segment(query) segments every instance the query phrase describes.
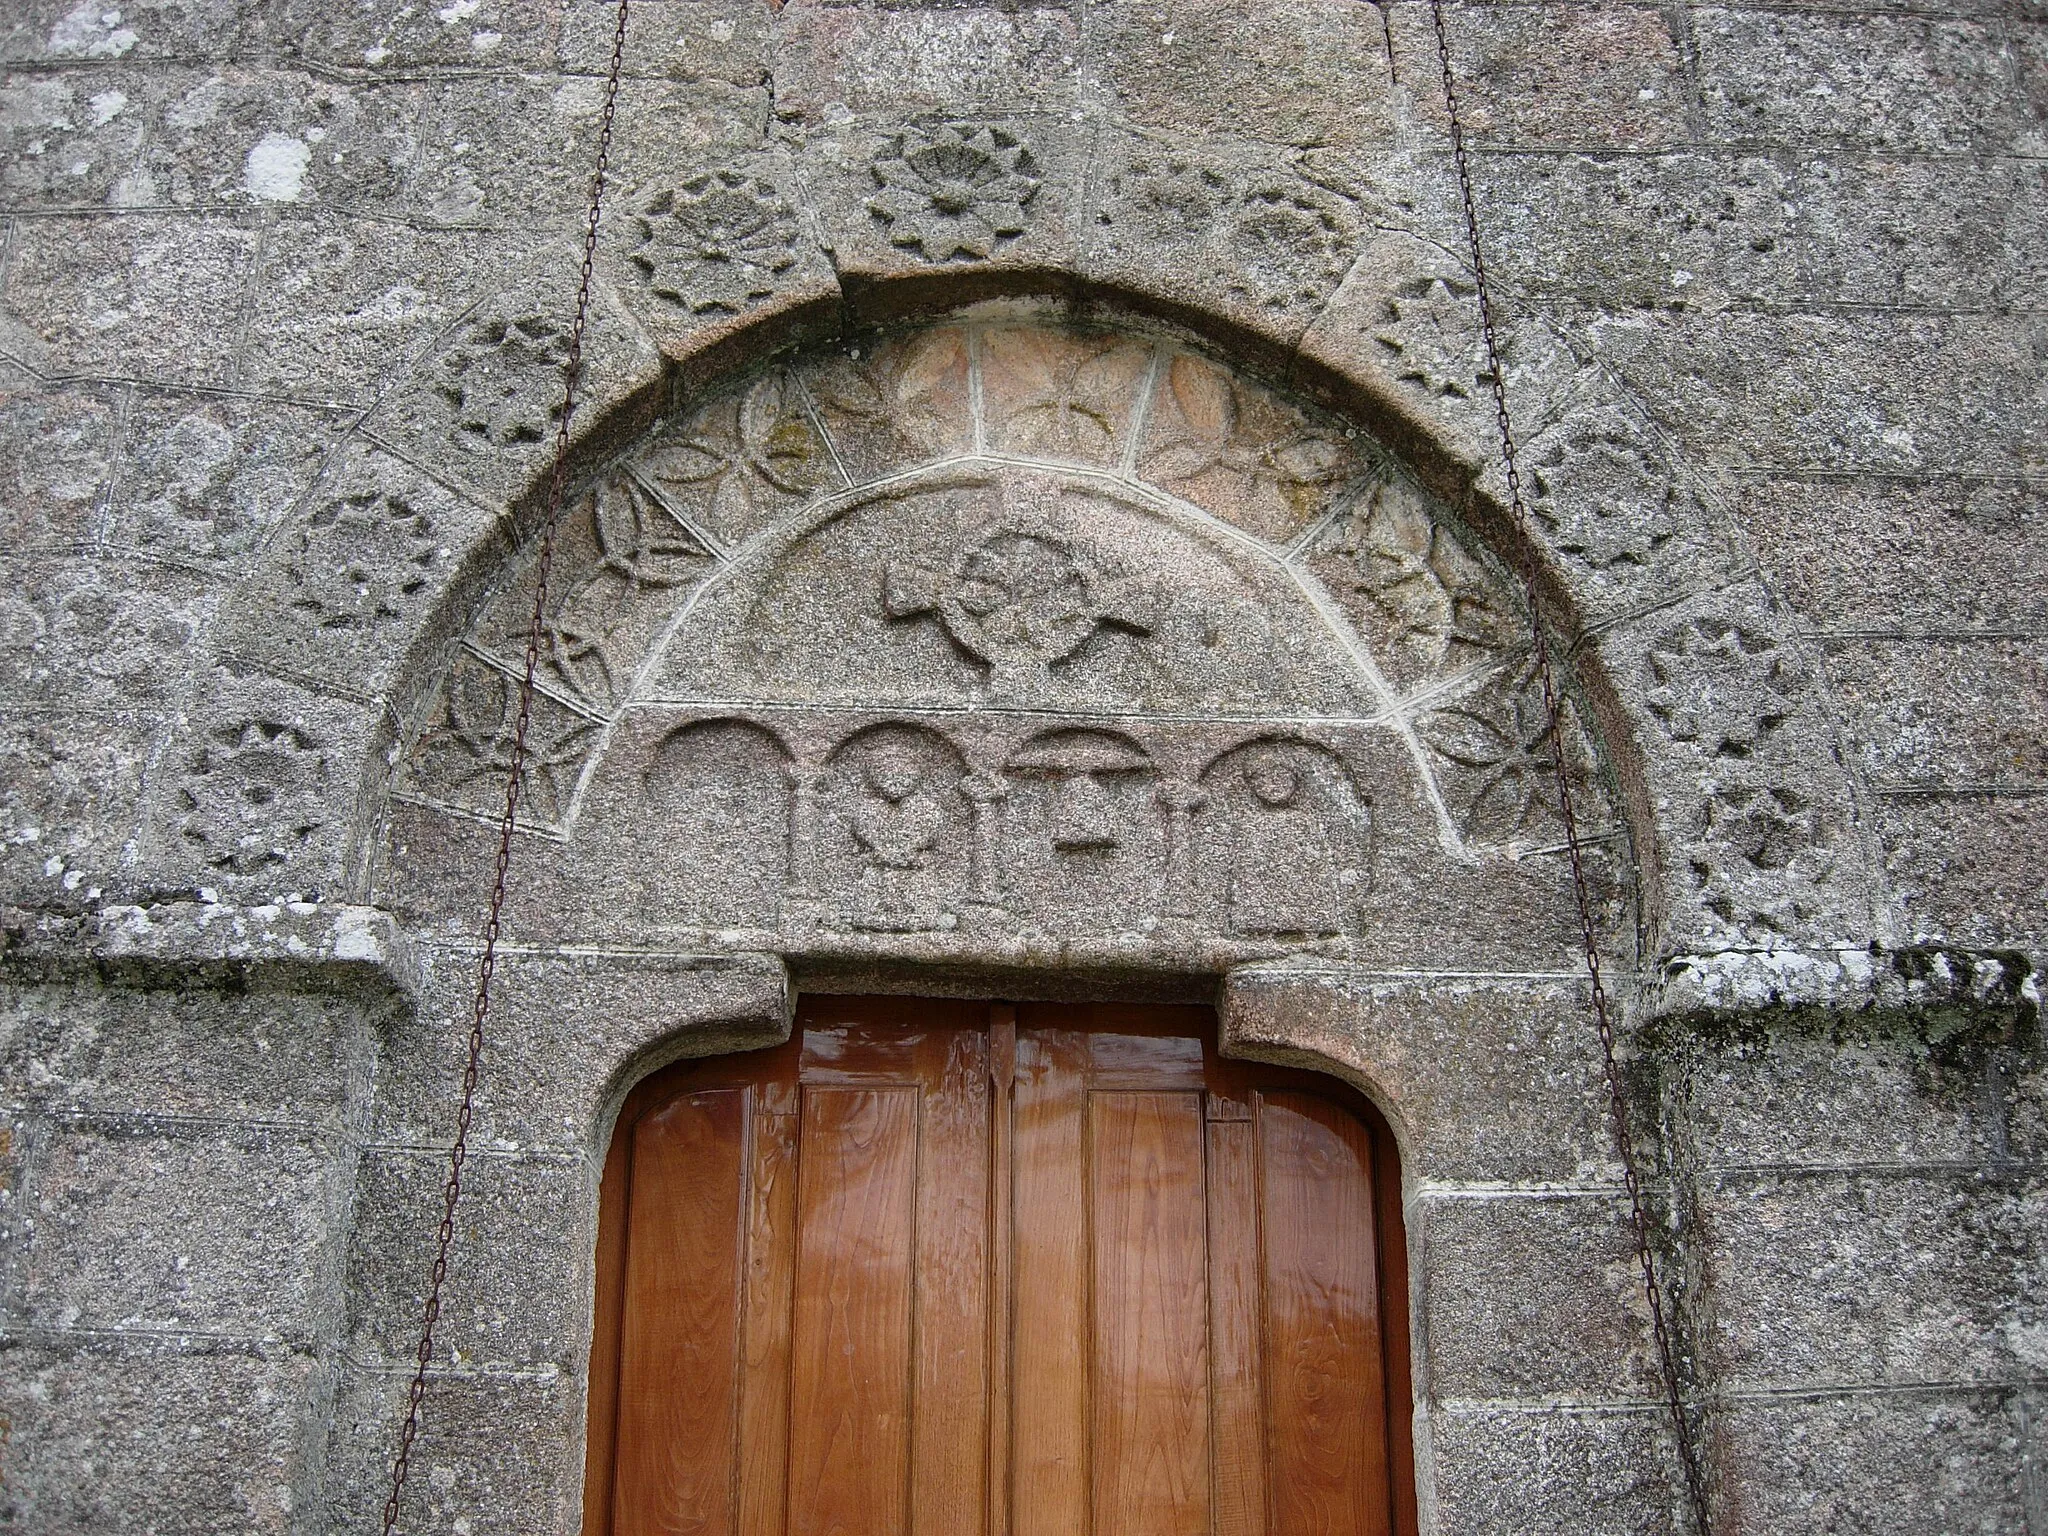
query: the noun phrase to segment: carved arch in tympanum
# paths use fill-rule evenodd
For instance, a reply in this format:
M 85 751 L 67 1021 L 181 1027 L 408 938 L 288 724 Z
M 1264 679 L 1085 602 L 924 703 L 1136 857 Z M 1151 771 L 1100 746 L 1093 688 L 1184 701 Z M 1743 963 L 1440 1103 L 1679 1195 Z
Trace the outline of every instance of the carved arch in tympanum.
M 1530 628 L 1517 583 L 1480 538 L 1361 427 L 1291 397 L 1175 335 L 1008 303 L 818 348 L 736 382 L 650 430 L 571 499 L 550 578 L 524 799 L 526 865 L 512 927 L 534 935 L 904 960 L 1209 971 L 1289 954 L 1406 964 L 1519 964 L 1568 956 L 1573 937 L 1550 778 L 1554 743 L 1530 666 Z M 530 547 L 511 560 L 462 641 L 397 769 L 383 899 L 410 913 L 448 915 L 481 859 L 507 760 L 536 563 Z M 1601 852 L 1599 873 L 1616 935 L 1630 940 L 1627 845 L 1600 747 L 1574 704 L 1561 740 Z

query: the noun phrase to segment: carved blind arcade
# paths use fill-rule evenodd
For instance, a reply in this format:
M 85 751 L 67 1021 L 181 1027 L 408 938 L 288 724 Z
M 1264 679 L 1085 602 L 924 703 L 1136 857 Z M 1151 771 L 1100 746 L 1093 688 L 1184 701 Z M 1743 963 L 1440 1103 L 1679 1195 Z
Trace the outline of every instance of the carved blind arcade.
M 656 428 L 569 508 L 553 578 L 528 771 L 528 834 L 560 845 L 526 897 L 553 925 L 681 940 L 917 955 L 961 950 L 1213 966 L 1267 953 L 1425 946 L 1476 908 L 1554 910 L 1557 878 L 1543 713 L 1527 667 L 1527 622 L 1500 567 L 1362 430 L 1290 400 L 1179 340 L 1008 309 L 820 351 L 749 379 Z M 532 577 L 530 553 L 514 564 L 470 631 L 398 775 L 391 865 L 400 904 L 434 905 L 432 868 L 459 879 L 506 771 Z M 1584 772 L 1592 757 L 1574 721 L 1567 746 Z

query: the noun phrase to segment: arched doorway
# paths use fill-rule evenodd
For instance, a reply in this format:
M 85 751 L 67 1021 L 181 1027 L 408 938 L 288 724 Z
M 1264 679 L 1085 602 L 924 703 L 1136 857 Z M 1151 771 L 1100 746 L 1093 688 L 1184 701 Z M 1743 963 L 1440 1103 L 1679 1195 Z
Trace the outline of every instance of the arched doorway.
M 680 1064 L 644 1081 L 622 1110 L 604 1172 L 584 1529 L 587 1536 L 696 1531 L 711 1536 L 943 1536 L 1098 1532 L 1129 1536 L 1373 1536 L 1414 1531 L 1405 1258 L 1396 1149 L 1372 1108 L 1334 1079 L 1220 1058 L 1209 1009 L 807 998 L 785 1047 Z

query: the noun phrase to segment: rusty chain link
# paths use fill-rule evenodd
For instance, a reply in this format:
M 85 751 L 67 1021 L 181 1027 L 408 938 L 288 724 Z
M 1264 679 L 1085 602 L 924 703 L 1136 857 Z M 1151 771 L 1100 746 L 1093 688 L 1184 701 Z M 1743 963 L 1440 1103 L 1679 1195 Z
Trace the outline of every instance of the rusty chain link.
M 1641 1186 L 1609 999 L 1605 986 L 1596 925 L 1564 746 L 1561 703 L 1532 552 L 1535 542 L 1520 483 L 1515 444 L 1448 39 L 1443 0 L 1430 0 L 1465 232 L 1474 275 L 1478 314 L 1495 414 L 1512 523 L 1520 541 L 1517 564 L 1534 632 L 1533 657 L 1540 682 L 1593 1010 L 1601 1045 L 1612 1132 L 1629 1200 L 1634 1240 L 1691 1515 L 1699 1536 L 1711 1533 L 1710 1503 L 1686 1405 L 1679 1361 L 1656 1272 L 1651 1218 Z
M 563 367 L 563 392 L 541 525 L 534 594 L 527 636 L 491 889 L 486 912 L 455 1134 L 450 1151 L 439 1226 L 405 1417 L 393 1463 L 390 1491 L 382 1513 L 381 1536 L 393 1536 L 416 1442 L 451 1248 L 480 1070 L 525 761 L 537 670 L 546 635 L 546 607 L 558 525 L 567 484 L 572 419 L 577 405 L 592 292 L 594 264 L 622 70 L 629 0 L 618 0 L 598 137 L 596 163 L 590 184 L 575 312 Z

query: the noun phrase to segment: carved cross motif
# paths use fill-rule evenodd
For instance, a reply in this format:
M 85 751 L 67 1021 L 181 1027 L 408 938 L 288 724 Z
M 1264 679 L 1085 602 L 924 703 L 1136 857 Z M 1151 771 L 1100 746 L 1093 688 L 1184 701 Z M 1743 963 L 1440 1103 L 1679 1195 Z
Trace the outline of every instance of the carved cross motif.
M 1102 626 L 1115 626 L 1143 636 L 1152 632 L 1154 603 L 1149 594 L 1128 579 L 1108 577 L 1092 569 L 1056 538 L 1012 528 L 987 533 L 962 546 L 944 571 L 913 562 L 892 562 L 885 571 L 884 602 L 891 618 L 934 615 L 961 649 L 990 668 L 989 691 L 996 697 L 1013 700 L 1040 699 L 1052 692 L 1052 665 L 1073 656 Z

